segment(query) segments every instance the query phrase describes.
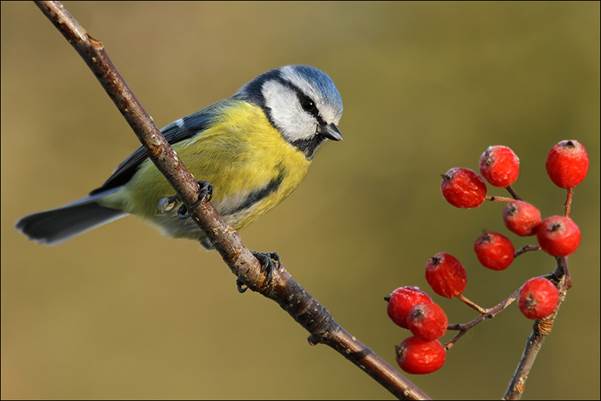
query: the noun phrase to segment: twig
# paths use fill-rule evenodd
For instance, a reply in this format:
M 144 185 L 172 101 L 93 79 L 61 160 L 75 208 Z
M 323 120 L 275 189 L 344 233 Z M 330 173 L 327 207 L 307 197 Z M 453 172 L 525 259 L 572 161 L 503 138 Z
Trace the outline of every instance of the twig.
M 564 206 L 564 215 L 568 217 L 571 215 L 571 209 L 573 198 L 573 192 L 574 192 L 573 188 L 569 188 L 567 189 L 566 200 Z
M 510 306 L 517 298 L 520 290 L 516 290 L 509 296 L 494 306 L 485 310 L 480 315 L 468 322 L 457 324 L 452 324 L 448 326 L 448 330 L 455 330 L 459 332 L 450 340 L 444 345 L 447 350 L 453 347 L 457 341 L 471 329 L 482 322 L 493 318 Z
M 481 314 L 486 314 L 487 310 L 479 305 L 473 301 L 472 301 L 466 297 L 462 294 L 459 294 L 457 297 L 458 299 L 471 308 L 475 310 Z
M 522 199 L 514 190 L 511 186 L 507 186 L 506 189 L 515 200 L 522 200 Z
M 363 370 L 398 398 L 407 399 L 429 399 L 428 395 L 338 324 L 327 310 L 292 277 L 281 264 L 273 272 L 271 282 L 261 268 L 259 262 L 243 244 L 237 232 L 225 224 L 215 209 L 210 203 L 198 198 L 198 183 L 186 168 L 136 98 L 109 58 L 101 42 L 91 37 L 59 1 L 39 1 L 35 3 L 67 40 L 71 43 L 88 65 L 147 150 L 152 161 L 168 180 L 188 207 L 189 213 L 207 235 L 232 271 L 247 287 L 275 301 L 309 332 L 311 343 L 323 343 L 333 348 Z
M 541 249 L 539 245 L 531 244 L 527 244 L 529 245 L 525 245 L 516 251 L 515 250 L 514 257 L 514 258 L 519 256 L 525 253 L 534 251 L 538 251 Z
M 567 257 L 557 258 L 557 267 L 553 275 L 558 280 L 559 296 L 558 306 L 552 315 L 544 319 L 538 320 L 534 323 L 532 331 L 528 338 L 523 352 L 517 367 L 510 382 L 503 399 L 508 400 L 519 400 L 524 392 L 527 379 L 545 339 L 551 332 L 561 304 L 565 300 L 569 284 L 569 278 L 566 274 L 567 270 Z
M 448 326 L 448 330 L 455 330 L 460 331 L 451 340 L 446 343 L 445 347 L 447 350 L 453 347 L 456 342 L 468 331 L 472 328 L 485 320 L 491 319 L 504 310 L 516 300 L 520 290 L 516 290 L 508 297 L 493 307 L 486 309 L 461 294 L 458 297 L 461 301 L 473 309 L 480 313 L 480 315 L 467 323 L 459 324 L 453 324 Z M 528 252 L 540 250 L 540 246 L 531 244 L 532 245 L 526 245 L 519 249 L 514 254 L 514 258 Z
M 493 202 L 502 202 L 504 203 L 513 202 L 515 199 L 507 197 L 499 196 L 486 196 L 486 200 Z

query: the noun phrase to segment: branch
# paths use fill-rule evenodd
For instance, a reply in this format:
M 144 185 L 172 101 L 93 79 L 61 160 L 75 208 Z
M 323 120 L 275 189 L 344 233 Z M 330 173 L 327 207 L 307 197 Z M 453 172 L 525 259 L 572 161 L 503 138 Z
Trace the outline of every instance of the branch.
M 561 257 L 557 259 L 557 267 L 551 278 L 556 280 L 559 290 L 559 300 L 556 309 L 552 315 L 544 319 L 538 320 L 534 323 L 532 331 L 528 338 L 523 352 L 517 367 L 512 377 L 503 399 L 508 400 L 519 400 L 525 391 L 525 387 L 528 376 L 534 364 L 538 354 L 541 349 L 545 339 L 551 332 L 561 304 L 565 299 L 570 284 L 569 281 L 567 257 Z
M 109 58 L 101 42 L 91 37 L 59 1 L 39 1 L 35 3 L 78 52 L 88 65 L 147 150 L 150 158 L 175 189 L 183 202 L 187 205 L 190 215 L 207 235 L 231 270 L 245 286 L 275 301 L 310 333 L 310 343 L 322 343 L 331 347 L 364 371 L 397 397 L 403 399 L 429 399 L 428 395 L 397 371 L 389 364 L 338 324 L 329 312 L 298 283 L 280 263 L 273 271 L 270 281 L 254 255 L 243 244 L 237 232 L 226 225 L 212 205 L 203 199 L 199 199 L 197 181 L 178 158 L 176 154 L 153 122 Z
M 484 310 L 480 315 L 468 322 L 459 324 L 453 324 L 448 326 L 448 330 L 455 330 L 459 332 L 450 340 L 444 345 L 447 350 L 453 347 L 457 341 L 467 333 L 471 329 L 484 321 L 495 317 L 518 299 L 519 290 L 515 290 L 511 295 L 492 307 Z
M 445 344 L 445 348 L 448 350 L 454 346 L 456 342 L 468 332 L 472 328 L 486 320 L 489 320 L 495 317 L 516 301 L 519 295 L 519 288 L 506 298 L 491 308 L 485 309 L 472 301 L 465 298 L 462 294 L 458 297 L 461 300 L 473 309 L 479 312 L 480 315 L 468 322 L 464 323 L 451 324 L 446 328 L 449 330 L 455 330 L 459 332 L 450 340 Z M 514 257 L 517 257 L 527 252 L 537 251 L 540 250 L 540 246 L 536 245 L 525 245 L 519 249 L 514 253 Z M 556 272 L 551 275 L 551 278 L 556 279 Z
M 529 244 L 523 246 L 519 249 L 515 251 L 514 255 L 514 259 L 521 255 L 528 252 L 538 251 L 541 249 L 539 245 L 535 244 Z

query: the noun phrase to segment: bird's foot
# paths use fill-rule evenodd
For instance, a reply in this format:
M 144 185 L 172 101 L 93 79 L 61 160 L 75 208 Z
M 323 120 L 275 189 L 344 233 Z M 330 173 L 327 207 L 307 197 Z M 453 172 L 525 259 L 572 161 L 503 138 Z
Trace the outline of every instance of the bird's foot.
M 207 250 L 211 250 L 215 248 L 215 247 L 213 243 L 210 239 L 206 238 L 201 238 L 200 241 L 201 245 Z
M 208 181 L 204 181 L 200 180 L 199 182 L 198 180 L 198 199 L 196 203 L 207 202 L 211 200 L 213 193 L 213 187 Z
M 270 286 L 273 278 L 273 271 L 279 268 L 280 264 L 280 258 L 278 254 L 274 252 L 269 252 L 265 253 L 261 252 L 252 252 L 259 262 L 260 263 L 261 271 L 266 275 L 266 279 L 263 286 Z M 236 282 L 237 287 L 239 292 L 242 293 L 248 290 L 248 287 L 241 278 L 238 278 Z
M 198 183 L 198 197 L 196 202 L 191 207 L 195 207 L 199 204 L 206 201 L 210 201 L 212 197 L 213 191 L 213 187 L 209 182 L 200 180 Z M 178 216 L 182 219 L 190 218 L 189 213 L 187 206 L 183 203 L 178 210 Z
M 172 196 L 166 197 L 160 199 L 157 207 L 160 214 L 165 214 L 177 209 L 177 216 L 181 219 L 185 219 L 189 218 L 188 208 L 181 200 L 177 194 Z M 211 184 L 206 181 L 198 181 L 198 196 L 197 200 L 193 206 L 205 201 L 210 201 L 213 193 L 213 188 Z

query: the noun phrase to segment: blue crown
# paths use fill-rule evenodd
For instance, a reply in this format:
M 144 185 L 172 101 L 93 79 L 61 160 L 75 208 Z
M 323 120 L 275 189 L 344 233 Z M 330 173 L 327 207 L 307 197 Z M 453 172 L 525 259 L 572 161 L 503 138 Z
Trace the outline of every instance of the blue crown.
M 341 112 L 342 112 L 343 108 L 342 98 L 332 79 L 324 72 L 317 68 L 307 65 L 292 65 L 291 68 L 308 83 L 317 90 L 321 98 L 327 103 Z M 280 71 L 286 67 L 281 67 Z

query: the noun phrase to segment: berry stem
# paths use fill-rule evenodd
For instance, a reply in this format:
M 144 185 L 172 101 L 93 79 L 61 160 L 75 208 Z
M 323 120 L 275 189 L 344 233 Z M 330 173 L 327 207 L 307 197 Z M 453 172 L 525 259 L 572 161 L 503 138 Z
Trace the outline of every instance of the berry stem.
M 564 206 L 564 212 L 565 216 L 570 217 L 573 197 L 573 188 L 569 188 L 567 189 L 566 200 Z
M 471 329 L 485 320 L 492 319 L 508 307 L 517 300 L 519 294 L 519 290 L 515 290 L 512 294 L 494 306 L 485 310 L 478 316 L 470 321 L 466 322 L 467 323 L 452 324 L 447 327 L 448 330 L 458 331 L 458 333 L 444 345 L 447 350 L 453 347 L 457 341 Z
M 506 189 L 513 198 L 513 199 L 518 200 L 522 200 L 522 199 L 514 190 L 511 186 L 507 186 Z
M 541 249 L 539 245 L 533 244 L 527 244 L 529 245 L 525 245 L 519 249 L 515 251 L 514 256 L 514 258 L 519 256 L 525 253 L 534 251 L 538 251 Z
M 462 294 L 460 294 L 456 297 L 460 300 L 465 304 L 471 308 L 477 311 L 482 315 L 487 314 L 487 310 L 481 307 L 481 306 L 474 302 L 469 299 Z
M 487 200 L 491 202 L 505 202 L 503 203 L 513 202 L 514 200 L 513 198 L 500 196 L 487 196 L 486 199 Z

